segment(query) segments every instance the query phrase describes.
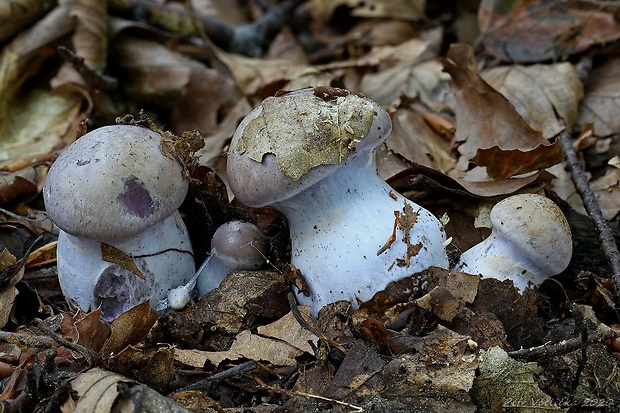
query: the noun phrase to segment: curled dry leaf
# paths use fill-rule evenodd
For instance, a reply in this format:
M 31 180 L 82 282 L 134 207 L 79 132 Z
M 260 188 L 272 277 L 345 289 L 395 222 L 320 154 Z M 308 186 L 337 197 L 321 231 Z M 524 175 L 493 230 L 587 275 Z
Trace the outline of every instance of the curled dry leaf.
M 451 75 L 455 87 L 456 113 L 457 118 L 455 140 L 462 143 L 457 150 L 469 161 L 473 161 L 486 168 L 489 176 L 496 179 L 505 179 L 511 176 L 549 167 L 560 162 L 563 158 L 563 153 L 558 140 L 551 145 L 541 134 L 530 127 L 516 111 L 509 101 L 483 80 L 471 67 L 473 56 L 471 48 L 465 45 L 452 45 L 447 56 L 443 61 L 445 70 Z
M 14 0 L 12 1 L 0 2 L 0 21 L 2 21 L 2 25 L 0 25 L 0 43 L 4 43 L 7 40 L 18 33 L 23 28 L 28 26 L 54 7 L 56 2 L 55 1 L 25 0 Z
M 105 413 L 109 412 L 124 413 L 192 413 L 179 404 L 144 385 L 122 376 L 99 368 L 95 368 L 78 376 L 70 381 L 72 391 L 61 406 L 63 412 L 81 413 L 100 412 Z
M 80 310 L 72 315 L 64 314 L 62 320 L 60 328 L 63 338 L 80 345 L 98 352 L 102 349 L 109 338 L 111 332 L 110 325 L 101 319 L 102 311 L 98 309 L 87 314 Z
M 533 129 L 542 132 L 543 137 L 550 138 L 557 136 L 565 128 L 557 117 L 564 120 L 567 128 L 572 128 L 577 119 L 579 102 L 583 96 L 583 87 L 572 64 L 568 63 L 559 63 L 550 65 L 538 65 L 526 66 L 516 65 L 496 67 L 482 72 L 481 77 L 506 98 L 515 108 L 518 113 Z
M 149 300 L 134 307 L 118 316 L 111 324 L 111 335 L 102 350 L 102 354 L 107 355 L 118 352 L 127 346 L 138 343 L 146 337 L 157 320 L 157 312 L 150 307 Z

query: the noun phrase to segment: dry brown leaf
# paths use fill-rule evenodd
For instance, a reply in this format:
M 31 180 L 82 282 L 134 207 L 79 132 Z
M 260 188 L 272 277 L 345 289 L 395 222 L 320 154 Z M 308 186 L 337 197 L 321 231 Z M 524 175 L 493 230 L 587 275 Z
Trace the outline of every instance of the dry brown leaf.
M 566 60 L 569 56 L 601 43 L 612 42 L 620 37 L 620 28 L 616 22 L 612 13 L 602 10 L 596 5 L 586 6 L 580 1 L 566 1 L 560 8 L 558 3 L 530 0 L 514 2 L 502 0 L 489 0 L 481 2 L 478 15 L 480 29 L 483 34 L 482 43 L 488 52 L 503 60 L 517 62 L 535 62 L 547 60 Z
M 130 272 L 134 274 L 143 280 L 145 280 L 145 276 L 133 259 L 130 255 L 115 247 L 109 244 L 101 242 L 101 260 L 117 265 Z
M 163 392 L 169 389 L 172 381 L 176 373 L 174 366 L 174 348 L 170 345 L 159 345 L 154 348 L 140 345 L 136 346 L 129 345 L 117 353 L 110 354 L 105 367 L 115 372 L 137 380 L 151 387 L 157 391 Z
M 109 339 L 102 350 L 102 354 L 107 355 L 118 352 L 127 346 L 138 343 L 146 337 L 150 330 L 157 320 L 157 312 L 150 307 L 149 300 L 123 313 L 111 323 L 111 335 Z
M 585 83 L 586 93 L 584 98 L 579 108 L 579 117 L 577 122 L 578 126 L 583 128 L 586 123 L 593 123 L 596 135 L 601 136 L 607 136 L 613 134 L 620 134 L 620 117 L 617 109 L 620 105 L 620 78 L 617 73 L 620 73 L 620 58 L 616 58 L 611 60 L 594 70 L 589 76 Z
M 68 5 L 60 5 L 53 10 L 29 29 L 23 32 L 2 49 L 0 57 L 0 117 L 4 121 L 0 123 L 0 162 L 17 159 L 37 154 L 48 153 L 57 148 L 64 147 L 75 139 L 74 129 L 84 113 L 81 96 L 52 92 L 44 88 L 33 88 L 27 92 L 22 90 L 22 86 L 30 77 L 39 72 L 46 60 L 54 54 L 56 43 L 73 29 L 73 22 L 68 13 Z
M 556 63 L 558 64 L 524 66 L 516 65 L 497 67 L 481 72 L 481 77 L 505 97 L 514 106 L 516 110 L 533 129 L 540 131 L 545 138 L 552 138 L 558 135 L 564 128 L 558 117 L 564 120 L 567 127 L 571 130 L 577 119 L 579 102 L 583 96 L 583 87 L 572 64 L 568 63 Z
M 76 54 L 84 59 L 85 64 L 92 69 L 101 70 L 105 68 L 107 60 L 108 33 L 107 10 L 107 1 L 95 0 L 77 0 L 71 3 L 69 15 L 75 19 L 75 31 L 72 39 Z
M 244 358 L 259 361 L 264 361 L 279 366 L 295 366 L 298 362 L 294 359 L 302 355 L 303 351 L 283 341 L 267 338 L 254 334 L 248 330 L 244 330 L 236 336 L 230 349 L 226 351 L 211 352 L 207 351 L 175 349 L 175 360 L 194 367 L 203 367 L 207 361 L 215 366 L 219 366 L 225 360 L 235 361 Z
M 308 342 L 312 342 L 318 346 L 318 338 L 312 333 L 302 327 L 291 312 L 290 312 L 278 320 L 270 324 L 258 327 L 257 331 L 259 335 L 282 341 L 311 355 L 314 351 Z M 302 306 L 298 307 L 300 313 L 307 322 L 311 325 L 313 324 L 310 314 L 310 307 Z
M 227 141 L 231 139 L 241 119 L 247 115 L 253 109 L 246 98 L 239 100 L 226 116 L 219 124 L 216 129 L 205 134 L 205 146 L 195 154 L 200 157 L 201 164 L 208 165 L 210 160 L 222 152 Z
M 38 187 L 34 181 L 36 177 L 34 168 L 26 168 L 19 171 L 10 173 L 0 172 L 0 205 L 1 205 L 15 199 L 29 197 L 38 193 Z
M 3 280 L 2 287 L 0 291 L 0 328 L 3 328 L 8 322 L 12 312 L 15 299 L 18 294 L 18 292 L 15 286 L 23 277 L 24 273 L 24 267 L 19 265 L 15 257 L 5 248 L 0 253 L 0 274 L 6 274 Z
M 455 86 L 456 114 L 457 118 L 455 140 L 462 143 L 457 150 L 470 162 L 482 150 L 478 164 L 487 168 L 488 175 L 496 179 L 504 179 L 515 175 L 548 167 L 558 163 L 564 158 L 558 141 L 553 146 L 538 132 L 532 129 L 515 110 L 508 100 L 486 83 L 471 67 L 473 56 L 471 48 L 465 45 L 452 45 L 448 53 L 448 58 L 443 60 L 445 69 L 451 76 Z M 514 156 L 519 157 L 513 161 Z
M 49 265 L 56 262 L 56 255 L 57 241 L 53 241 L 33 251 L 28 257 L 26 261 L 26 270 L 33 270 L 45 266 Z
M 444 173 L 448 172 L 454 168 L 456 162 L 450 153 L 450 143 L 432 130 L 424 120 L 422 116 L 419 112 L 410 110 L 406 108 L 398 108 L 396 111 L 391 113 L 393 124 L 392 132 L 386 141 L 386 146 L 395 153 L 412 162 L 435 169 Z
M 295 78 L 312 69 L 306 65 L 285 59 L 277 59 L 271 60 L 247 57 L 218 50 L 217 53 L 218 58 L 227 66 L 234 78 L 237 86 L 242 93 L 246 95 L 253 95 L 268 87 L 281 82 L 282 83 Z
M 102 311 L 98 309 L 87 314 L 80 310 L 73 315 L 64 314 L 62 319 L 60 328 L 62 337 L 69 341 L 83 346 L 98 352 L 102 349 L 109 337 L 111 332 L 110 325 L 101 319 Z

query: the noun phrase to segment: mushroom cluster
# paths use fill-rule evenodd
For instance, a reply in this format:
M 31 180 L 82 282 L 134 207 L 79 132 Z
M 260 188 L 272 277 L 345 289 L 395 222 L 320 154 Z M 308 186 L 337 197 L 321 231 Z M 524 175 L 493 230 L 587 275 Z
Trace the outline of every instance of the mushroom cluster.
M 116 125 L 97 129 L 81 137 L 59 156 L 50 169 L 43 190 L 45 205 L 50 217 L 60 229 L 57 252 L 59 282 L 62 290 L 69 303 L 86 311 L 101 308 L 105 319 L 112 320 L 123 312 L 149 299 L 153 307 L 167 296 L 169 290 L 185 283 L 193 276 L 195 268 L 191 244 L 187 230 L 177 210 L 187 194 L 188 182 L 183 179 L 183 168 L 179 162 L 163 155 L 160 148 L 162 137 L 154 131 L 136 126 Z
M 242 121 L 234 134 L 228 155 L 227 172 L 230 189 L 240 201 L 250 206 L 270 206 L 283 212 L 289 221 L 292 246 L 292 264 L 300 270 L 307 283 L 309 295 L 298 295 L 300 303 L 311 306 L 314 317 L 324 305 L 340 300 L 350 300 L 355 308 L 359 301 L 366 301 L 393 281 L 407 277 L 433 266 L 448 267 L 448 261 L 444 245 L 446 238 L 440 221 L 428 211 L 397 193 L 376 173 L 375 152 L 391 132 L 391 121 L 387 112 L 372 100 L 346 90 L 326 87 L 304 89 L 268 98 Z

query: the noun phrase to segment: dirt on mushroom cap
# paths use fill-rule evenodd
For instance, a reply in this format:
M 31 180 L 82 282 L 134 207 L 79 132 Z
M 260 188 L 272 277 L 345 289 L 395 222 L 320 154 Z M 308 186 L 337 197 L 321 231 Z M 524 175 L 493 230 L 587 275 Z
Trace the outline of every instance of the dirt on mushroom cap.
M 298 95 L 293 99 L 286 96 L 269 98 L 263 101 L 261 114 L 249 123 L 239 141 L 236 150 L 246 153 L 248 157 L 258 162 L 262 161 L 264 155 L 270 153 L 274 154 L 279 168 L 285 175 L 296 181 L 313 168 L 322 165 L 337 165 L 348 158 L 355 149 L 355 144 L 369 134 L 376 109 L 371 101 L 352 94 L 329 100 L 322 99 L 314 95 L 310 90 L 310 94 Z

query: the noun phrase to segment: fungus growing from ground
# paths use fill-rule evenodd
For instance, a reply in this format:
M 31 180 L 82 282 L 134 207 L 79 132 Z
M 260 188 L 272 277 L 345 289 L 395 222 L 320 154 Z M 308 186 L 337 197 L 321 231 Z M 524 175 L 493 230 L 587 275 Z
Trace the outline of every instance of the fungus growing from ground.
M 59 283 L 69 303 L 87 312 L 101 307 L 105 319 L 112 320 L 121 313 L 148 299 L 154 308 L 158 300 L 165 298 L 169 290 L 185 283 L 192 277 L 195 269 L 191 245 L 187 230 L 177 210 L 187 194 L 188 184 L 183 178 L 183 168 L 178 162 L 163 155 L 160 149 L 162 137 L 154 131 L 136 126 L 116 125 L 97 129 L 81 137 L 59 156 L 50 169 L 43 190 L 44 199 L 49 216 L 60 228 L 57 253 Z
M 266 234 L 257 226 L 249 222 L 235 220 L 224 223 L 216 230 L 211 241 L 211 255 L 200 268 L 197 280 L 198 294 L 202 296 L 218 286 L 231 270 L 257 270 L 265 264 L 268 245 Z
M 429 212 L 397 193 L 378 176 L 375 165 L 375 151 L 391 132 L 391 120 L 386 111 L 369 99 L 342 89 L 318 87 L 304 89 L 268 98 L 242 121 L 231 142 L 228 158 L 227 172 L 230 188 L 240 201 L 251 206 L 272 206 L 285 214 L 289 221 L 292 244 L 292 262 L 301 272 L 307 283 L 310 296 L 298 295 L 300 304 L 311 305 L 314 317 L 324 305 L 340 300 L 350 300 L 355 308 L 358 300 L 366 301 L 392 281 L 399 280 L 433 266 L 447 267 L 448 262 L 444 246 L 445 234 L 438 219 Z
M 491 236 L 463 253 L 455 269 L 468 273 L 501 280 L 512 280 L 516 288 L 523 292 L 525 288 L 538 285 L 551 276 L 561 273 L 569 264 L 572 253 L 572 239 L 569 225 L 561 211 L 554 202 L 543 196 L 532 194 L 521 194 L 506 198 L 495 205 L 490 214 L 492 229 Z

